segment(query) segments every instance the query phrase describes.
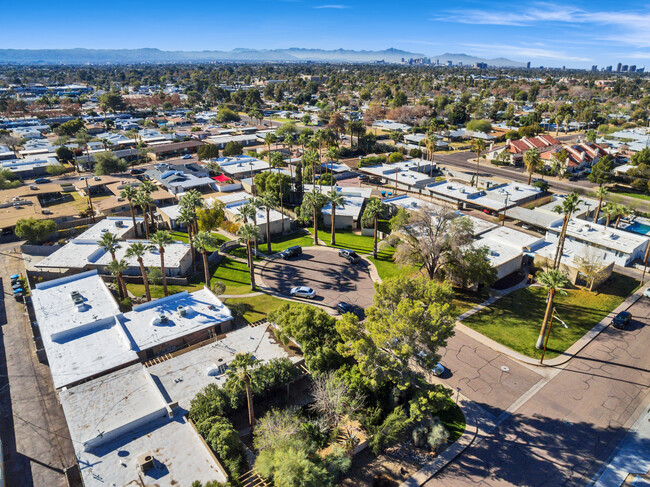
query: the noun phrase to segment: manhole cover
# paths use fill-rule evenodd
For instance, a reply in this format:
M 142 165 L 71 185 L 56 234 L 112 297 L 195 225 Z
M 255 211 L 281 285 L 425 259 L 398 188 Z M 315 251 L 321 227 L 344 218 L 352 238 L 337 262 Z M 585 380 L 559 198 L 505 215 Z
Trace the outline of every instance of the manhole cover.
M 501 370 L 505 372 L 508 372 L 510 370 L 508 366 L 503 365 L 502 367 L 501 365 Z

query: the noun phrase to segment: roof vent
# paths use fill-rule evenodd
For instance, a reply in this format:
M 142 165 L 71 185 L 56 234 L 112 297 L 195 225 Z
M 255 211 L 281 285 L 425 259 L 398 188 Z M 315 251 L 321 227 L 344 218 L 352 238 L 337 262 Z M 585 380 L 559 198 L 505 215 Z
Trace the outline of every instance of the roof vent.
M 153 455 L 150 451 L 137 456 L 137 463 L 138 467 L 144 474 L 150 470 L 154 467 L 154 459 Z
M 184 306 L 181 305 L 177 307 L 177 311 L 178 313 L 181 317 L 185 317 L 186 316 L 188 312 L 188 308 Z

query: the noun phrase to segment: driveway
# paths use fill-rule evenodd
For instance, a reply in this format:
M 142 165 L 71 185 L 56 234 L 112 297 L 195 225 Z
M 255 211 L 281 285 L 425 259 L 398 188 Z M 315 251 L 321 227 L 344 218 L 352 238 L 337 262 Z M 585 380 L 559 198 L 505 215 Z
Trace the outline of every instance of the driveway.
M 343 258 L 338 256 L 338 249 L 305 247 L 301 255 L 290 260 L 276 259 L 267 262 L 261 270 L 261 275 L 265 285 L 274 291 L 283 295 L 289 297 L 290 289 L 296 286 L 308 286 L 315 289 L 317 297 L 313 300 L 306 300 L 299 297 L 295 300 L 310 302 L 334 309 L 339 301 L 345 301 L 361 309 L 365 309 L 371 305 L 374 292 L 372 279 L 370 275 L 370 267 L 367 261 L 363 260 L 356 264 L 351 264 Z

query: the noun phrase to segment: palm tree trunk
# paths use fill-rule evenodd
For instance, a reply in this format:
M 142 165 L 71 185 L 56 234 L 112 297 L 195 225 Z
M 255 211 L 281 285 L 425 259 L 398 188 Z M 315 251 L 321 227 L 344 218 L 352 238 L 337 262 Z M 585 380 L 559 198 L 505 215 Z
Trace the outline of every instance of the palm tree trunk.
M 254 268 L 251 241 L 247 239 L 247 247 L 249 259 L 249 269 L 250 273 L 251 289 L 252 290 L 254 291 L 256 287 L 255 283 Z
M 479 171 L 480 159 L 480 155 L 477 155 L 477 159 L 476 174 L 476 186 L 478 189 L 479 179 Z
M 161 263 L 162 283 L 163 283 L 164 295 L 165 297 L 168 296 L 167 282 L 166 277 L 166 272 L 164 258 L 164 248 L 160 247 L 159 250 Z
M 143 214 L 144 220 L 145 234 L 147 239 L 151 238 L 150 237 L 149 230 L 148 218 L 147 211 L 145 207 L 142 207 Z
M 244 380 L 246 389 L 247 402 L 248 408 L 249 422 L 251 429 L 254 427 L 255 423 L 254 409 L 252 393 L 249 376 L 245 376 Z
M 205 283 L 208 288 L 210 288 L 210 281 L 209 264 L 207 255 L 207 251 L 203 251 L 202 254 L 204 270 L 205 278 Z
M 377 260 L 377 247 L 378 227 L 378 215 L 375 215 L 374 220 L 374 237 L 373 254 L 373 258 Z
M 536 347 L 538 350 L 543 348 L 544 339 L 548 329 L 548 325 L 550 317 L 553 307 L 553 303 L 555 291 L 554 289 L 549 289 L 548 300 L 543 323 L 537 340 Z
M 528 184 L 529 185 L 531 184 L 532 174 L 533 173 L 529 171 Z
M 268 206 L 266 206 L 266 232 L 267 246 L 267 250 L 268 254 L 271 254 L 272 250 L 271 249 L 270 228 L 270 210 Z
M 137 239 L 137 229 L 135 216 L 135 212 L 132 204 L 130 200 L 129 201 L 129 206 L 133 224 L 134 231 L 134 235 L 136 236 Z
M 120 271 L 117 275 L 118 282 L 118 286 L 120 291 L 120 295 L 122 296 L 122 300 L 129 296 L 128 295 L 128 294 L 123 276 L 123 275 Z
M 331 245 L 334 246 L 335 244 L 335 206 L 332 202 L 331 224 Z
M 314 244 L 318 246 L 318 228 L 317 211 L 315 202 L 314 201 L 313 209 L 314 229 Z
M 554 259 L 553 268 L 557 270 L 558 264 L 559 266 L 558 262 L 561 258 L 561 247 L 563 247 L 563 241 L 565 237 L 566 228 L 568 224 L 568 217 L 565 216 L 560 234 L 558 238 L 558 243 Z
M 151 298 L 149 284 L 146 269 L 143 262 L 142 258 L 141 257 L 137 259 L 138 261 L 142 277 L 145 289 L 146 300 L 151 302 Z
M 192 263 L 192 273 L 193 273 L 196 267 L 195 250 L 194 251 L 193 238 L 193 234 L 192 230 L 191 223 L 187 223 L 188 233 L 188 241 L 190 246 L 190 250 Z
M 611 217 L 609 213 L 608 213 L 606 218 L 606 222 L 605 226 L 607 227 L 609 226 Z
M 615 223 L 614 228 L 617 229 L 620 222 L 620 220 L 622 216 L 623 215 L 617 215 L 617 217 Z
M 599 199 L 599 202 L 596 210 L 594 219 L 594 223 L 596 223 L 598 222 L 599 214 L 601 210 L 602 202 L 603 198 L 602 195 Z
M 155 227 L 155 219 L 153 210 L 153 206 L 149 206 L 149 212 L 151 223 L 151 225 Z
M 283 196 L 282 181 L 280 178 L 280 197 L 281 217 L 281 232 L 283 235 L 285 231 L 284 222 L 284 213 Z M 292 175 L 291 180 L 292 181 L 293 180 L 293 176 Z M 291 190 L 291 186 L 290 184 L 290 188 Z

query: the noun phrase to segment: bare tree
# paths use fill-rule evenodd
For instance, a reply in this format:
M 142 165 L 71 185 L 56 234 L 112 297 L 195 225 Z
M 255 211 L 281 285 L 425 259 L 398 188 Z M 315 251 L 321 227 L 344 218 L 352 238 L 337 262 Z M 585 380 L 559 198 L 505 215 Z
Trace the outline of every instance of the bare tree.
M 603 264 L 603 257 L 602 253 L 595 251 L 589 247 L 582 255 L 575 258 L 575 261 L 578 266 L 579 271 L 584 275 L 589 287 L 589 291 L 591 291 L 606 278 L 605 268 L 608 266 Z
M 313 410 L 325 419 L 329 426 L 334 427 L 341 423 L 342 417 L 352 415 L 362 407 L 364 400 L 362 396 L 352 393 L 348 388 L 347 384 L 341 378 L 329 373 L 328 373 L 315 378 L 312 385 L 312 393 L 314 400 L 311 406 Z
M 398 230 L 401 240 L 397 247 L 394 259 L 401 264 L 420 264 L 426 271 L 430 279 L 440 275 L 443 265 L 450 263 L 452 259 L 462 257 L 463 253 L 456 251 L 471 243 L 473 239 L 473 224 L 468 218 L 458 217 L 457 213 L 449 208 L 439 207 L 428 207 L 408 216 L 408 220 L 404 222 Z

